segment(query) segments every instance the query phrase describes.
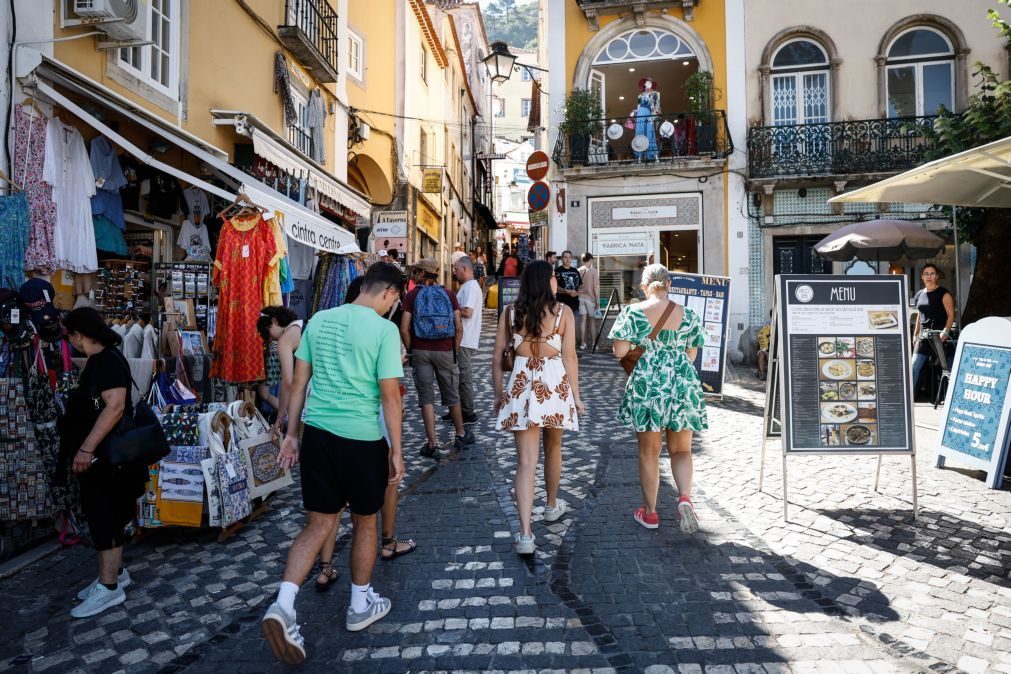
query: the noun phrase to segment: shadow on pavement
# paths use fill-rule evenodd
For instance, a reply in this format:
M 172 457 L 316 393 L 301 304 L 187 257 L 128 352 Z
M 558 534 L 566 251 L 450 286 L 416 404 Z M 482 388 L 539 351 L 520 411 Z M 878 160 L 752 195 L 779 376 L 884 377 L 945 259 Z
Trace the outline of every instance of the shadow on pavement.
M 852 527 L 853 533 L 844 539 L 889 552 L 898 556 L 914 556 L 919 562 L 997 584 L 1003 587 L 1011 587 L 1011 538 L 1007 531 L 988 527 L 944 513 L 921 509 L 917 520 L 912 519 L 908 511 L 887 512 L 878 510 L 842 509 L 818 511 L 824 515 Z

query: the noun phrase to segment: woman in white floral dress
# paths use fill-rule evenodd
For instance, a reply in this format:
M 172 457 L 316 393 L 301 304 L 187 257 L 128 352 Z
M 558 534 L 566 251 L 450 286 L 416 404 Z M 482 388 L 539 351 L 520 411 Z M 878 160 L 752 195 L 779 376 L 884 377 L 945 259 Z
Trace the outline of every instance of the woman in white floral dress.
M 516 539 L 517 554 L 533 554 L 535 546 L 531 525 L 536 470 L 541 436 L 543 431 L 545 484 L 547 495 L 543 518 L 549 522 L 557 521 L 566 511 L 566 502 L 557 498 L 562 467 L 561 448 L 563 430 L 578 430 L 578 414 L 584 413 L 578 386 L 578 364 L 575 347 L 575 321 L 571 310 L 555 300 L 557 285 L 551 265 L 541 259 L 523 269 L 517 301 L 504 309 L 499 321 L 493 361 L 494 405 L 497 416 L 497 430 L 513 432 L 517 449 L 517 465 L 514 486 L 520 521 L 520 532 Z M 515 350 L 515 362 L 507 384 L 503 389 L 504 374 L 500 356 L 511 342 Z
M 642 346 L 644 352 L 628 380 L 618 414 L 618 421 L 636 431 L 639 445 L 639 469 L 644 505 L 634 511 L 634 519 L 644 527 L 654 529 L 659 526 L 659 516 L 655 509 L 659 484 L 659 458 L 665 433 L 672 472 L 679 494 L 677 506 L 682 533 L 690 534 L 698 530 L 698 520 L 691 499 L 693 470 L 691 446 L 693 432 L 707 430 L 708 424 L 704 396 L 698 375 L 693 365 L 697 351 L 705 342 L 705 332 L 702 320 L 695 312 L 668 299 L 670 287 L 669 272 L 662 264 L 646 266 L 642 278 L 642 288 L 647 300 L 624 308 L 610 331 L 614 355 L 620 359 L 635 346 Z M 660 321 L 664 321 L 655 339 L 651 341 L 650 336 Z

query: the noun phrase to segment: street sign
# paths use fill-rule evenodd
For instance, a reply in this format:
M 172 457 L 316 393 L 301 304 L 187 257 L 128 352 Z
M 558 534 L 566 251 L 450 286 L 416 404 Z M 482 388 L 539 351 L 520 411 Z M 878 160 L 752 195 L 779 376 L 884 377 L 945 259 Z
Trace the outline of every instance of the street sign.
M 1011 323 L 1007 318 L 989 317 L 969 325 L 961 331 L 945 402 L 946 417 L 940 441 L 937 464 L 942 467 L 948 457 L 971 468 L 987 471 L 987 487 L 997 489 L 1001 487 L 1004 473 L 1002 469 L 1008 456 L 1009 418 L 1011 414 L 1011 397 L 1007 394 L 1011 379 Z
M 543 181 L 533 183 L 528 192 L 528 205 L 530 210 L 539 211 L 544 210 L 550 202 L 550 187 Z
M 531 154 L 526 163 L 526 172 L 530 179 L 536 181 L 542 180 L 547 174 L 549 167 L 549 159 L 545 152 L 540 151 L 536 151 Z
M 507 155 L 500 153 L 477 153 L 475 156 L 477 160 L 503 160 L 507 158 Z
M 722 395 L 726 367 L 727 347 L 729 336 L 730 277 L 673 272 L 669 274 L 671 286 L 669 297 L 676 302 L 691 309 L 702 319 L 706 335 L 704 344 L 697 352 L 694 364 L 705 395 Z
M 549 219 L 547 210 L 535 211 L 530 210 L 528 213 L 529 223 L 530 227 L 547 226 Z

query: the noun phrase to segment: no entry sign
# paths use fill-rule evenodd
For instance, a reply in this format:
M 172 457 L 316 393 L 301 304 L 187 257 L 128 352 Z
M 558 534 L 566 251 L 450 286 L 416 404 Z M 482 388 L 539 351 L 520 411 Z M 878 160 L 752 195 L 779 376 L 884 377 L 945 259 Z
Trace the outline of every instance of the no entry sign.
M 546 176 L 549 168 L 549 157 L 542 151 L 535 151 L 529 157 L 526 163 L 526 172 L 528 177 L 534 181 L 540 181 Z
M 548 205 L 550 201 L 550 189 L 546 182 L 539 181 L 530 186 L 528 193 L 528 205 L 530 210 L 539 211 L 544 210 Z

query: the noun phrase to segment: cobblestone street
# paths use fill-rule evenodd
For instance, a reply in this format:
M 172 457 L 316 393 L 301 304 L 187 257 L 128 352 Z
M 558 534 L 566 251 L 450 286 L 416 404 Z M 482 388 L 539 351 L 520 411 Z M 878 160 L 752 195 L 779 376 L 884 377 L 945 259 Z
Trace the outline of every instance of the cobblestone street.
M 764 391 L 749 374 L 729 385 L 727 398 L 709 404 L 710 431 L 696 437 L 696 501 L 703 530 L 690 538 L 680 534 L 673 516 L 677 495 L 668 471 L 661 482 L 660 529 L 648 532 L 633 521 L 631 512 L 640 503 L 635 436 L 613 421 L 625 375 L 607 352 L 580 359 L 580 381 L 587 412 L 580 432 L 565 435 L 562 495 L 571 510 L 553 525 L 540 521 L 543 491 L 535 505 L 536 557 L 524 561 L 511 550 L 517 526 L 512 498 L 513 440 L 491 428 L 491 314 L 478 361 L 478 445 L 432 461 L 417 454 L 423 437 L 413 389 L 407 399 L 405 462 L 397 534 L 418 540 L 417 552 L 392 562 L 377 562 L 372 584 L 394 602 L 391 614 L 362 633 L 348 633 L 343 625 L 348 596 L 348 519 L 344 521 L 338 548 L 339 584 L 325 595 L 305 586 L 296 603 L 308 653 L 306 671 L 396 672 L 437 670 L 701 672 L 1011 672 L 1011 492 L 987 490 L 976 474 L 933 467 L 935 430 L 918 428 L 920 518 L 912 520 L 908 459 L 885 459 L 879 492 L 872 491 L 875 457 L 790 457 L 790 523 L 782 519 L 781 460 L 777 442 L 767 455 L 765 494 L 757 491 Z M 94 553 L 81 547 L 58 550 L 0 581 L 6 611 L 1 619 L 0 671 L 201 672 L 280 671 L 259 631 L 258 622 L 276 592 L 289 542 L 304 522 L 297 485 L 274 498 L 268 513 L 222 545 L 213 532 L 161 530 L 125 550 L 133 582 L 125 604 L 93 619 L 69 619 L 73 595 L 95 576 Z M 450 447 L 450 426 L 440 424 L 440 438 Z

